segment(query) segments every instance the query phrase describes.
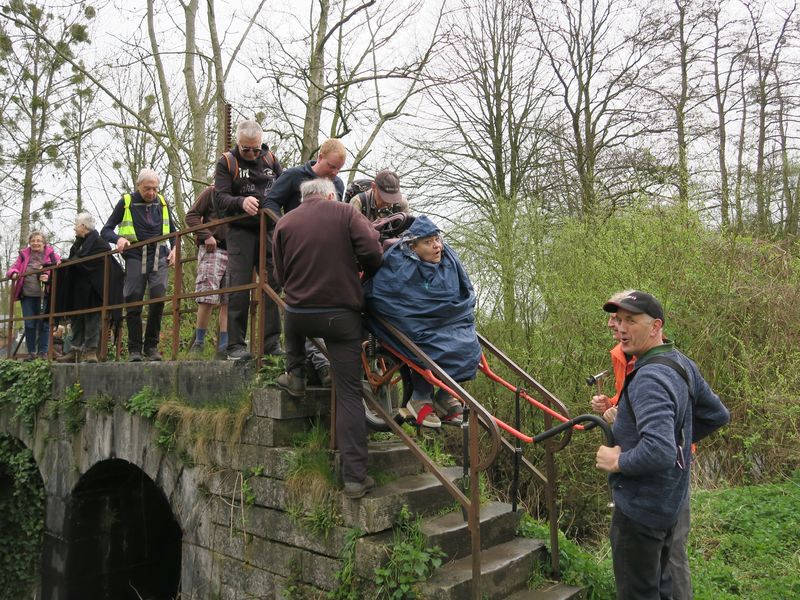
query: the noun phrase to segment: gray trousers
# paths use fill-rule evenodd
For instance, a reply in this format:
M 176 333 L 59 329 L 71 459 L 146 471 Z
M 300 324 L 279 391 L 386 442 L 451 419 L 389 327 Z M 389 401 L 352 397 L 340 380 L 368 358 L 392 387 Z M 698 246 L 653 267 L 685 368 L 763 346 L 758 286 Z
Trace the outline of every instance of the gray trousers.
M 148 251 L 147 272 L 142 273 L 142 261 L 137 258 L 126 258 L 125 271 L 124 294 L 125 302 L 134 302 L 143 300 L 146 288 L 149 288 L 149 299 L 165 296 L 169 272 L 166 257 L 160 256 L 157 270 L 153 270 L 153 253 Z M 142 305 L 126 309 L 126 322 L 128 333 L 128 346 L 129 352 L 142 352 Z M 164 301 L 148 305 L 148 317 L 144 339 L 144 349 L 157 348 L 159 340 Z M 148 246 L 142 250 L 149 250 Z
M 99 344 L 100 328 L 100 312 L 71 317 L 72 338 L 71 343 L 73 346 L 80 347 L 85 351 L 97 349 Z
M 693 599 L 691 576 L 688 560 L 687 549 L 690 526 L 690 504 L 688 495 L 685 505 L 681 510 L 678 520 L 673 530 L 673 542 L 671 548 L 668 567 L 672 577 L 672 584 L 673 600 L 689 600 Z

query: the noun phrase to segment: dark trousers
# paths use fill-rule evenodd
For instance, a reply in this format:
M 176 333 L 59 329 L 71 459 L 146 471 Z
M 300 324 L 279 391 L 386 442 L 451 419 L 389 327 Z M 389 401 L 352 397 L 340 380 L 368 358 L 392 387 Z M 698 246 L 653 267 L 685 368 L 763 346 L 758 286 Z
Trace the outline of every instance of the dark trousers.
M 668 565 L 673 535 L 673 528 L 658 529 L 645 526 L 625 516 L 619 509 L 615 509 L 612 519 L 610 533 L 613 564 L 618 600 L 672 600 L 672 581 Z
M 229 227 L 226 239 L 228 254 L 228 277 L 230 286 L 246 285 L 253 281 L 253 272 L 259 268 L 259 231 L 238 227 Z M 250 295 L 249 291 L 230 294 L 228 309 L 228 351 L 245 346 L 247 331 Z M 265 324 L 264 328 L 263 351 L 266 354 L 278 348 L 281 330 L 279 309 L 272 299 L 267 297 L 263 316 Z M 267 282 L 276 292 L 280 290 L 274 276 L 273 268 L 271 234 L 266 242 L 266 270 Z
M 125 273 L 124 294 L 125 302 L 137 302 L 143 300 L 146 288 L 149 288 L 149 299 L 165 296 L 169 270 L 166 257 L 160 257 L 157 271 L 153 269 L 153 252 L 149 251 L 147 273 L 142 273 L 141 259 L 133 258 L 126 258 Z M 142 352 L 142 305 L 126 309 L 126 322 L 128 333 L 128 352 Z M 144 340 L 144 350 L 158 347 L 164 302 L 159 302 L 148 305 L 148 316 Z
M 48 319 L 38 319 L 36 320 L 25 320 L 24 325 L 26 346 L 29 354 L 36 354 L 43 355 L 47 353 L 49 345 L 49 323 Z M 20 299 L 23 317 L 29 317 L 47 313 L 49 310 L 49 296 L 44 296 L 44 310 L 42 310 L 42 297 L 36 296 L 23 296 Z
M 305 358 L 305 337 L 321 337 L 325 342 L 333 371 L 337 398 L 336 421 L 336 442 L 342 458 L 343 478 L 346 482 L 361 482 L 366 477 L 367 457 L 367 437 L 364 406 L 362 400 L 362 368 L 360 359 L 362 334 L 362 324 L 360 312 L 344 309 L 333 309 L 325 312 L 305 313 L 293 313 L 286 311 L 285 334 L 287 357 L 287 370 L 301 376 Z

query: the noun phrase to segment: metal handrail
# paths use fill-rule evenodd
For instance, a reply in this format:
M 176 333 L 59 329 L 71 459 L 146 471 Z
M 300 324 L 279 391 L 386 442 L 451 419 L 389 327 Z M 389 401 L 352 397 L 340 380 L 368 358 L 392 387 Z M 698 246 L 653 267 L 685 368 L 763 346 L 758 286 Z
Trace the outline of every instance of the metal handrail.
M 180 301 L 201 296 L 208 292 L 183 292 L 182 287 L 182 240 L 187 234 L 252 217 L 244 214 L 208 222 L 131 244 L 122 251 L 116 250 L 71 260 L 66 264 L 73 265 L 92 260 L 104 260 L 104 289 L 102 306 L 89 309 L 55 312 L 51 301 L 48 313 L 22 320 L 48 318 L 50 339 L 49 358 L 53 357 L 52 332 L 54 319 L 101 312 L 100 360 L 106 359 L 108 340 L 108 315 L 111 311 L 169 301 L 172 305 L 172 322 L 171 359 L 176 360 L 178 352 L 181 310 Z M 493 465 L 501 446 L 515 453 L 514 447 L 502 436 L 492 414 L 443 370 L 407 336 L 380 317 L 375 318 L 416 357 L 425 363 L 436 376 L 466 402 L 470 416 L 463 425 L 468 429 L 469 498 L 451 481 L 420 447 L 384 409 L 372 399 L 368 399 L 375 411 L 466 512 L 472 547 L 472 598 L 480 599 L 480 504 L 479 473 Z M 116 254 L 175 238 L 175 270 L 173 292 L 159 298 L 109 305 L 109 290 L 110 262 Z M 259 251 L 258 282 L 221 288 L 216 293 L 224 294 L 257 289 L 254 305 L 259 314 L 257 330 L 254 318 L 250 320 L 251 344 L 257 368 L 261 367 L 264 324 L 260 308 L 268 297 L 283 311 L 285 302 L 268 283 L 265 246 L 269 241 L 267 218 L 276 223 L 280 218 L 267 208 L 259 210 Z M 557 519 L 554 490 L 556 475 L 553 455 L 568 443 L 571 430 L 566 430 L 561 444 L 545 443 L 545 476 L 523 456 L 522 463 L 544 484 L 551 532 L 551 553 L 554 571 L 558 573 L 558 556 Z M 561 414 L 568 418 L 568 410 L 561 402 L 479 333 L 478 338 L 481 345 L 524 381 L 529 388 L 537 390 Z M 483 458 L 479 457 L 478 428 L 469 423 L 473 418 L 489 435 L 488 451 Z M 8 318 L 0 321 L 8 324 L 9 333 L 13 332 L 15 297 L 11 288 Z M 331 445 L 335 445 L 335 392 L 331 390 Z M 59 270 L 63 265 L 49 265 L 41 269 L 28 271 L 18 277 L 45 271 Z M 58 277 L 51 278 L 51 298 L 55 297 Z M 8 357 L 12 354 L 13 334 L 7 337 Z M 552 417 L 544 413 L 546 430 L 551 427 Z M 121 340 L 118 335 L 116 355 L 119 359 Z M 326 356 L 326 352 L 317 339 L 313 340 Z M 11 278 L 2 278 L 0 283 L 8 282 Z

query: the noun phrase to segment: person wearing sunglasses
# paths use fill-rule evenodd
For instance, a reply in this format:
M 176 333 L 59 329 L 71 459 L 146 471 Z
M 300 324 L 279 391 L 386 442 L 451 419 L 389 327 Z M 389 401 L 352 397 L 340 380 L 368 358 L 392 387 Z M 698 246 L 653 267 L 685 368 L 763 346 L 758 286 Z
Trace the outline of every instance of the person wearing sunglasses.
M 263 142 L 263 132 L 259 123 L 253 120 L 243 120 L 237 124 L 235 148 L 221 156 L 216 165 L 214 181 L 214 202 L 218 218 L 240 215 L 250 216 L 228 223 L 226 237 L 228 259 L 226 268 L 229 286 L 247 285 L 253 281 L 253 274 L 259 265 L 259 243 L 260 225 L 258 211 L 269 190 L 283 171 L 279 161 Z M 245 338 L 247 332 L 250 292 L 246 290 L 231 294 L 228 303 L 228 329 L 227 360 L 251 360 L 252 354 L 247 349 Z M 280 345 L 281 324 L 278 307 L 269 299 L 264 304 L 264 320 L 263 355 L 283 355 Z M 267 267 L 267 280 L 272 289 L 278 289 L 272 273 L 271 242 L 265 244 Z

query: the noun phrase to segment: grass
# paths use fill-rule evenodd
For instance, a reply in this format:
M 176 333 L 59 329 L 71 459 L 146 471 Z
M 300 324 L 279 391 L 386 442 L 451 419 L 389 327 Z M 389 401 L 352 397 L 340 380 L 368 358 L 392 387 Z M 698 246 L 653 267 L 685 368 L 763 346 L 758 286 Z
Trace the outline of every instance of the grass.
M 694 493 L 692 500 L 692 526 L 690 534 L 689 555 L 696 600 L 723 600 L 734 598 L 745 598 L 749 600 L 771 600 L 777 598 L 800 598 L 800 485 L 800 471 L 793 476 L 781 483 L 749 486 L 713 491 L 699 491 Z
M 800 471 L 793 476 L 780 483 L 748 486 L 710 491 L 695 491 L 692 497 L 692 523 L 688 548 L 695 600 L 769 600 L 800 597 Z M 560 535 L 559 543 L 562 579 L 567 583 L 586 587 L 589 600 L 613 600 L 615 596 L 609 545 L 607 541 L 594 548 L 580 546 Z M 520 535 L 548 540 L 547 526 L 526 515 L 520 527 Z M 531 576 L 531 581 L 539 585 L 550 577 L 546 567 L 539 567 Z

